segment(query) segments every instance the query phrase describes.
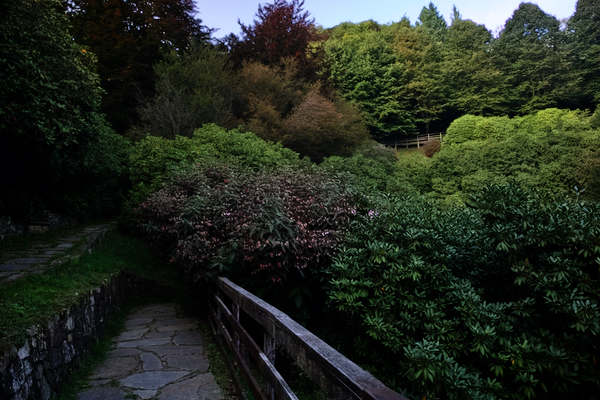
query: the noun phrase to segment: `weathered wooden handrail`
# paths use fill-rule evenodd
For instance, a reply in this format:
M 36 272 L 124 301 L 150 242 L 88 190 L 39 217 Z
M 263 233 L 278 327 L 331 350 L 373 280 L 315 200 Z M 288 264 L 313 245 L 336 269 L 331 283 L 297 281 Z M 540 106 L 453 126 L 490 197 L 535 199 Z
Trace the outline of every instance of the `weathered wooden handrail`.
M 443 137 L 445 136 L 445 132 L 441 132 L 437 133 L 423 134 L 400 140 L 386 141 L 382 142 L 385 146 L 397 148 L 402 147 L 408 148 L 413 146 L 419 147 L 427 142 L 436 140 L 443 141 Z
M 217 294 L 210 294 L 209 308 L 213 324 L 225 339 L 255 398 L 259 399 L 296 399 L 295 395 L 275 368 L 275 346 L 283 348 L 305 372 L 309 378 L 333 399 L 346 400 L 350 399 L 389 400 L 407 400 L 392 390 L 303 327 L 282 312 L 225 278 L 218 278 L 216 282 Z M 265 337 L 262 350 L 239 323 L 239 312 L 240 308 L 263 328 Z M 260 388 L 250 372 L 243 348 L 247 349 L 268 382 L 267 388 Z M 232 308 L 228 308 L 222 298 L 223 294 L 231 300 Z M 225 321 L 230 325 L 231 333 L 224 325 Z

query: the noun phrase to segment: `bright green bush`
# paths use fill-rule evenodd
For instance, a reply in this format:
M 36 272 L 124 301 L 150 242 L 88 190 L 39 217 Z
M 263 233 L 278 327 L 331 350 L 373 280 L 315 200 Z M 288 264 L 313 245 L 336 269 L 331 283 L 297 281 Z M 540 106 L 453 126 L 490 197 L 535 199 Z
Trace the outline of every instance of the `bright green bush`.
M 308 165 L 308 161 L 300 159 L 297 153 L 283 147 L 278 143 L 270 143 L 259 138 L 253 133 L 234 130 L 227 130 L 211 123 L 196 130 L 191 138 L 176 136 L 173 140 L 157 137 L 149 137 L 137 143 L 131 153 L 131 178 L 134 188 L 131 197 L 132 204 L 136 204 L 145 199 L 148 193 L 160 189 L 176 172 L 194 164 L 206 162 L 212 160 L 220 160 L 252 171 L 273 170 L 282 167 Z
M 458 144 L 474 140 L 485 140 L 491 138 L 500 140 L 509 136 L 515 132 L 515 127 L 513 121 L 507 117 L 487 117 L 466 115 L 457 119 L 448 127 L 446 136 L 444 138 L 444 145 Z
M 337 173 L 344 173 L 349 174 L 353 185 L 365 192 L 372 190 L 384 191 L 388 188 L 390 181 L 394 179 L 395 165 L 397 158 L 394 150 L 389 149 L 384 146 L 372 141 L 356 151 L 352 157 L 344 157 L 334 156 L 327 158 L 319 166 L 327 171 L 333 171 Z
M 354 350 L 356 358 L 380 377 L 412 398 L 475 399 L 594 398 L 600 383 L 600 369 L 596 363 L 600 346 L 599 280 L 600 250 L 600 205 L 575 199 L 559 200 L 511 185 L 487 187 L 468 201 L 469 207 L 441 210 L 435 204 L 419 198 L 370 198 L 353 223 L 345 244 L 338 252 L 331 269 L 332 279 L 329 288 L 330 306 L 346 324 L 343 336 Z
M 592 129 L 594 119 L 582 111 L 547 109 L 532 115 L 510 119 L 506 117 L 479 117 L 467 115 L 456 120 L 448 129 L 441 151 L 432 158 L 430 163 L 407 168 L 406 164 L 398 163 L 401 174 L 415 169 L 422 181 L 415 185 L 417 178 L 409 176 L 405 178 L 424 194 L 429 193 L 437 197 L 474 193 L 487 184 L 502 184 L 511 180 L 519 184 L 552 192 L 566 194 L 571 192 L 575 186 L 586 189 L 585 195 L 591 198 L 598 198 L 597 163 L 597 150 L 600 145 L 600 131 Z

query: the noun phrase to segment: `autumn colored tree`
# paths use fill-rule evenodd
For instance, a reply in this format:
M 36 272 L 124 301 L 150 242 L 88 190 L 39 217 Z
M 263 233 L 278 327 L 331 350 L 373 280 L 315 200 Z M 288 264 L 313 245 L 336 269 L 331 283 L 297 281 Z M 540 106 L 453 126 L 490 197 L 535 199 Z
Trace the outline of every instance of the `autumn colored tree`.
M 282 59 L 290 57 L 294 58 L 305 76 L 312 74 L 314 70 L 314 58 L 309 58 L 309 44 L 319 38 L 314 26 L 314 19 L 310 18 L 309 12 L 303 10 L 304 0 L 275 0 L 273 4 L 260 5 L 253 25 L 245 25 L 239 22 L 242 30 L 242 38 L 230 37 L 229 39 L 233 60 L 239 68 L 244 61 L 256 61 L 269 66 L 279 65 Z
M 368 139 L 369 135 L 363 124 L 361 113 L 350 103 L 345 101 L 334 92 L 325 89 L 319 82 L 313 83 L 302 78 L 295 58 L 282 59 L 282 65 L 270 67 L 258 62 L 247 63 L 237 72 L 236 89 L 244 98 L 245 106 L 242 114 L 238 116 L 243 122 L 245 128 L 255 133 L 263 139 L 275 142 L 280 142 L 285 146 L 319 163 L 325 157 L 336 155 L 344 156 L 351 155 L 354 150 Z
M 208 38 L 210 31 L 201 25 L 201 21 L 195 18 L 196 8 L 193 0 L 153 0 L 147 1 L 105 0 L 65 0 L 72 27 L 70 31 L 77 41 L 96 54 L 98 59 L 98 70 L 102 86 L 106 93 L 103 97 L 102 110 L 106 114 L 109 121 L 119 133 L 123 133 L 137 118 L 136 109 L 139 93 L 148 98 L 152 93 L 154 82 L 153 65 L 161 59 L 161 50 L 169 48 L 181 49 L 186 47 L 191 38 L 203 40 Z

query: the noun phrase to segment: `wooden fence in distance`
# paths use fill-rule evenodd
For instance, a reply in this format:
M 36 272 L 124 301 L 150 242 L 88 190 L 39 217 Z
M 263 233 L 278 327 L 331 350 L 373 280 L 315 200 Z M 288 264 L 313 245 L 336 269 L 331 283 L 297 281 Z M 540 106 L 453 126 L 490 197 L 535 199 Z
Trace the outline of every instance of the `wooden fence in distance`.
M 401 148 L 420 147 L 429 141 L 433 140 L 437 140 L 442 141 L 444 136 L 445 136 L 445 132 L 440 132 L 436 133 L 423 134 L 414 136 L 409 136 L 394 140 L 386 141 L 381 142 L 386 146 L 391 147 L 395 149 Z
M 243 289 L 225 278 L 217 278 L 215 291 L 209 291 L 208 312 L 213 330 L 226 344 L 233 355 L 236 365 L 230 364 L 232 370 L 239 368 L 255 399 L 268 399 L 291 400 L 297 398 L 275 367 L 275 349 L 278 347 L 285 350 L 288 354 L 303 370 L 311 380 L 315 383 L 330 397 L 337 400 L 408 400 L 389 388 L 279 310 Z M 240 309 L 260 325 L 263 332 L 262 349 L 240 323 Z M 249 368 L 249 354 L 268 382 L 261 387 Z M 235 382 L 240 398 L 244 397 L 241 382 Z

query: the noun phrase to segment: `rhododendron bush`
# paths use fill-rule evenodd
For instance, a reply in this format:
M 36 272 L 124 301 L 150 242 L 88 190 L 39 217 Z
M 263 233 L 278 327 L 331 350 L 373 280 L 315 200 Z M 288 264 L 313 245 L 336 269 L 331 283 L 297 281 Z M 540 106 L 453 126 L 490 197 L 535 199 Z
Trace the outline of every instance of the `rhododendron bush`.
M 226 164 L 213 163 L 197 166 L 174 179 L 140 205 L 136 212 L 139 221 L 160 253 L 170 255 L 170 261 L 180 266 L 195 279 L 218 274 L 239 277 L 254 275 L 275 282 L 283 280 L 292 269 L 303 270 L 320 262 L 328 262 L 355 212 L 350 200 L 350 188 L 339 178 L 316 169 L 288 170 L 266 173 L 239 170 Z

